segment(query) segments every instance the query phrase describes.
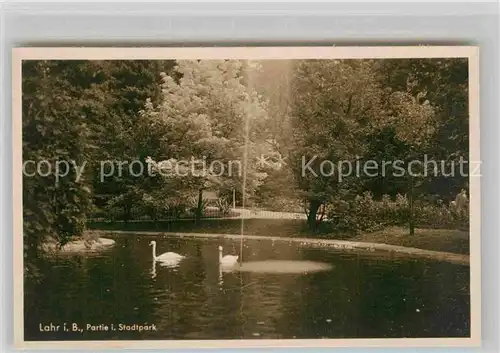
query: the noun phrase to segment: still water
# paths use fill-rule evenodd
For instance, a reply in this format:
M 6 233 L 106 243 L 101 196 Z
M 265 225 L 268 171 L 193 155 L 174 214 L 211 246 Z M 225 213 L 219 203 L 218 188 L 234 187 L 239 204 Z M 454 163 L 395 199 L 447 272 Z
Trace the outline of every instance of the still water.
M 245 240 L 243 251 L 244 262 L 255 262 L 255 266 L 236 272 L 221 271 L 218 264 L 218 246 L 223 245 L 225 254 L 238 254 L 240 242 L 228 240 L 121 235 L 114 237 L 116 243 L 113 248 L 91 255 L 68 255 L 46 258 L 39 266 L 43 276 L 39 283 L 25 283 L 25 340 L 68 340 L 205 339 L 352 338 L 445 337 L 466 337 L 470 335 L 469 267 L 425 260 L 395 259 L 382 255 L 313 248 L 285 241 Z M 157 240 L 157 254 L 172 251 L 188 256 L 176 267 L 166 267 L 152 260 L 151 240 Z M 291 261 L 303 261 L 306 266 L 316 266 L 317 271 L 299 271 L 296 262 L 293 271 L 282 270 Z M 154 325 L 155 330 L 141 331 L 118 331 L 119 325 Z M 107 326 L 109 331 L 87 331 L 87 324 L 101 327 Z M 70 329 L 73 323 L 84 330 L 75 332 L 62 330 L 64 322 Z M 41 331 L 40 327 L 49 325 L 60 326 L 59 331 Z

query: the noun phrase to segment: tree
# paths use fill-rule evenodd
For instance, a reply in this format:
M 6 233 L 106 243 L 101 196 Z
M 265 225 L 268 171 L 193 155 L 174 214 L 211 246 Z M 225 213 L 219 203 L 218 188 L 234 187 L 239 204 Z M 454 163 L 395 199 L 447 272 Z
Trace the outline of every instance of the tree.
M 329 199 L 338 195 L 342 189 L 355 190 L 356 178 L 339 179 L 339 170 L 335 170 L 339 163 L 347 161 L 353 162 L 366 151 L 366 142 L 364 138 L 376 122 L 376 118 L 381 114 L 382 105 L 379 84 L 371 61 L 331 60 L 306 60 L 299 63 L 294 75 L 292 94 L 293 98 L 292 107 L 293 145 L 291 157 L 295 178 L 307 204 L 308 224 L 311 229 L 316 229 L 318 210 L 327 203 Z M 304 165 L 309 165 L 306 171 Z M 330 170 L 325 170 L 326 165 Z
M 260 129 L 262 140 L 266 145 L 262 147 L 269 153 L 278 153 L 283 157 L 288 157 L 289 150 L 291 143 L 292 130 L 291 121 L 292 86 L 293 75 L 297 63 L 293 60 L 266 60 L 259 61 L 255 76 L 255 88 L 266 101 L 267 119 L 263 120 Z
M 292 100 L 292 85 L 293 73 L 296 68 L 296 61 L 292 60 L 259 60 L 254 80 L 256 89 L 266 102 L 267 119 L 262 120 L 259 132 L 261 138 L 257 147 L 257 166 L 262 176 L 260 186 L 256 192 L 256 200 L 262 206 L 276 210 L 288 209 L 293 210 L 300 208 L 300 192 L 295 186 L 293 174 L 289 164 L 290 153 L 292 146 L 291 104 Z
M 246 66 L 243 62 L 235 60 L 201 60 L 197 61 L 179 61 L 176 66 L 172 75 L 164 75 L 162 87 L 163 101 L 157 107 L 149 103 L 140 115 L 157 131 L 161 131 L 161 155 L 168 161 L 173 162 L 173 168 L 181 162 L 189 161 L 193 167 L 190 173 L 182 173 L 183 184 L 189 191 L 196 192 L 198 196 L 196 219 L 201 218 L 202 195 L 204 190 L 210 188 L 225 188 L 245 184 L 245 193 L 252 192 L 254 182 L 252 166 L 247 161 L 251 158 L 254 148 L 253 142 L 257 135 L 254 129 L 258 122 L 266 116 L 262 103 L 255 91 L 242 83 Z
M 55 174 L 56 165 L 65 163 L 83 166 L 90 156 L 91 134 L 90 123 L 94 112 L 102 107 L 103 100 L 95 96 L 88 74 L 93 71 L 93 66 L 90 62 L 76 61 L 72 62 L 54 61 L 24 61 L 23 66 L 23 95 L 22 99 L 23 109 L 23 160 L 31 165 L 37 163 L 46 167 L 37 171 L 27 167 L 23 176 L 23 195 L 24 241 L 28 263 L 37 257 L 40 245 L 49 237 L 55 239 L 61 247 L 74 236 L 81 235 L 85 227 L 86 217 L 91 207 L 89 175 L 85 173 L 78 178 L 75 168 L 69 168 L 65 177 L 57 178 Z
M 437 58 L 433 59 L 394 59 L 379 61 L 379 68 L 381 84 L 393 91 L 406 92 L 414 97 L 421 97 L 421 103 L 426 100 L 433 107 L 435 118 L 434 134 L 430 137 L 427 152 L 432 159 L 445 162 L 446 169 L 453 175 L 436 175 L 431 178 L 427 178 L 423 184 L 423 192 L 437 194 L 442 198 L 449 201 L 463 188 L 467 188 L 468 182 L 467 176 L 459 175 L 459 164 L 462 159 L 468 160 L 469 147 L 468 76 L 468 66 L 467 59 L 455 58 Z
M 386 126 L 390 126 L 394 130 L 396 138 L 401 141 L 406 145 L 406 152 L 402 157 L 407 167 L 409 184 L 409 229 L 410 235 L 414 235 L 415 228 L 414 215 L 415 183 L 415 178 L 424 173 L 421 167 L 417 173 L 412 166 L 412 161 L 416 161 L 419 156 L 429 148 L 431 139 L 435 130 L 434 109 L 430 106 L 429 101 L 419 102 L 419 96 L 415 97 L 406 92 L 395 92 L 389 95 L 389 113 L 387 117 Z
M 441 168 L 418 177 L 409 176 L 410 188 L 409 196 L 410 204 L 410 234 L 414 234 L 413 209 L 413 199 L 420 194 L 437 194 L 443 199 L 451 201 L 455 194 L 467 185 L 467 176 L 457 175 L 461 158 L 467 157 L 468 151 L 468 72 L 467 61 L 462 59 L 399 59 L 380 62 L 381 83 L 389 88 L 390 93 L 388 97 L 396 97 L 399 101 L 388 103 L 400 107 L 406 107 L 406 111 L 399 109 L 393 116 L 399 117 L 389 125 L 395 136 L 392 146 L 404 144 L 404 148 L 399 153 L 404 155 L 407 162 L 420 156 L 427 155 L 429 159 L 445 163 Z M 445 175 L 444 167 L 450 170 L 450 175 Z M 419 193 L 415 196 L 415 185 Z
M 99 196 L 117 197 L 129 205 L 130 199 L 124 189 L 135 195 L 132 183 L 109 181 L 101 182 L 96 172 L 100 160 L 113 159 L 121 160 L 135 154 L 131 143 L 139 109 L 143 107 L 148 96 L 157 101 L 159 94 L 159 70 L 168 68 L 170 62 L 158 61 L 27 61 L 23 62 L 23 161 L 45 162 L 52 172 L 58 163 L 74 163 L 81 168 L 81 176 L 73 168 L 69 168 L 66 176 L 58 178 L 52 173 L 44 177 L 30 169 L 23 175 L 24 231 L 26 249 L 30 259 L 37 257 L 39 246 L 49 237 L 53 238 L 62 246 L 76 236 L 82 235 L 94 204 L 99 204 Z
M 153 104 L 158 104 L 162 98 L 161 88 L 162 72 L 169 73 L 173 67 L 175 61 L 169 60 L 118 60 L 114 61 L 99 61 L 94 74 L 100 74 L 100 79 L 95 85 L 100 95 L 106 97 L 107 101 L 105 113 L 97 115 L 98 120 L 92 126 L 95 132 L 94 140 L 96 147 L 94 159 L 97 163 L 108 160 L 119 162 L 144 161 L 147 155 L 154 155 L 158 153 L 160 146 L 161 135 L 144 122 L 140 117 L 140 111 L 143 110 L 148 100 Z M 109 210 L 116 208 L 122 209 L 124 222 L 131 218 L 132 206 L 140 203 L 142 199 L 142 190 L 151 183 L 145 176 L 132 176 L 127 165 L 120 173 L 115 173 L 110 177 L 101 179 L 99 174 L 100 170 L 100 165 L 95 165 L 93 169 L 97 171 L 93 180 L 94 191 L 94 203 L 100 207 Z

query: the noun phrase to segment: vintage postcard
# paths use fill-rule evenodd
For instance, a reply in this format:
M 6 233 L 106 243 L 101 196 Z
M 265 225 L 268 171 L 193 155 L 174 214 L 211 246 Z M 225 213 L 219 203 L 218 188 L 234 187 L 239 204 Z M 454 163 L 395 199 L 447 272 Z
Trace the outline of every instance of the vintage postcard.
M 356 347 L 479 346 L 481 337 L 480 238 L 479 48 L 464 46 L 412 46 L 401 47 L 86 48 L 18 48 L 13 50 L 14 329 L 16 346 L 28 348 L 89 348 Z

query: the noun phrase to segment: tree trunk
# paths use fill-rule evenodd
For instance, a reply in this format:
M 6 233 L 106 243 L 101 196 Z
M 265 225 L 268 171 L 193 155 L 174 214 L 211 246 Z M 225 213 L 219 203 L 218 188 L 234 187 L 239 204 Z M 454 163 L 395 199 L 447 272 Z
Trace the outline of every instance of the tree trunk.
M 125 205 L 124 208 L 124 216 L 123 218 L 125 226 L 130 221 L 131 217 L 131 206 L 129 205 Z
M 195 222 L 198 223 L 201 219 L 202 215 L 202 211 L 203 193 L 203 189 L 199 189 L 198 195 L 198 199 L 196 212 L 195 217 Z
M 307 216 L 307 220 L 308 228 L 314 232 L 317 228 L 317 224 L 316 220 L 318 211 L 321 205 L 321 202 L 316 200 L 312 200 L 311 202 L 310 200 L 309 211 Z
M 414 177 L 410 175 L 410 183 L 409 204 L 409 231 L 411 236 L 413 236 L 415 232 L 414 215 Z
M 159 227 L 158 226 L 158 212 L 154 209 L 153 209 L 151 214 L 151 218 L 153 222 L 155 228 Z

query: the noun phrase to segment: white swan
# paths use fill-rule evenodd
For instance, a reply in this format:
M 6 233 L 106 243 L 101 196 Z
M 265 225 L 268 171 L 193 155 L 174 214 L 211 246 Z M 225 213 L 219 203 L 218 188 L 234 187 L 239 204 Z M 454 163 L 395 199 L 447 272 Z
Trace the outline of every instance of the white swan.
M 230 255 L 222 256 L 223 248 L 222 246 L 219 246 L 219 263 L 224 266 L 231 266 L 236 264 L 238 260 L 239 256 Z
M 185 256 L 172 252 L 163 253 L 163 254 L 156 256 L 156 241 L 151 241 L 149 245 L 152 246 L 152 250 L 153 260 L 156 261 L 164 262 L 169 263 L 177 262 L 185 258 Z

